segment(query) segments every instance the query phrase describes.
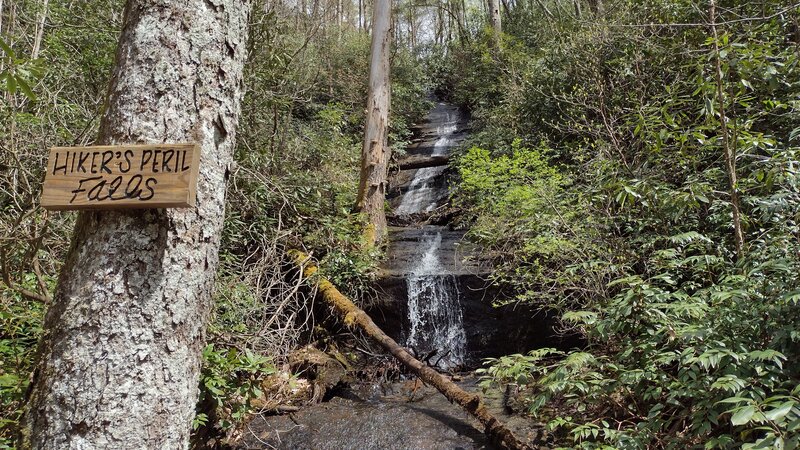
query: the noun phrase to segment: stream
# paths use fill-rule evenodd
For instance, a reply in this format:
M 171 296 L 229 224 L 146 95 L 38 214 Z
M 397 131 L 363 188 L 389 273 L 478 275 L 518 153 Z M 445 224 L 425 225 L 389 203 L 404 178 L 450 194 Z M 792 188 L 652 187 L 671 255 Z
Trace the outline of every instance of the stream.
M 413 161 L 427 167 L 401 171 L 393 177 L 394 197 L 389 199 L 396 217 L 408 225 L 390 228 L 388 255 L 385 269 L 388 279 L 395 279 L 396 290 L 403 291 L 392 297 L 404 299 L 406 304 L 394 308 L 396 314 L 392 316 L 391 308 L 370 315 L 383 317 L 385 331 L 440 371 L 452 373 L 476 365 L 482 355 L 468 348 L 468 340 L 473 342 L 472 347 L 492 345 L 482 330 L 465 327 L 464 292 L 471 289 L 464 286 L 463 277 L 480 271 L 480 267 L 463 261 L 465 255 L 459 244 L 464 234 L 441 226 L 422 224 L 428 215 L 446 206 L 448 198 L 447 173 L 447 154 L 465 138 L 466 119 L 457 108 L 439 101 L 416 131 L 418 139 L 409 149 L 404 161 Z M 282 416 L 258 416 L 248 425 L 239 449 L 341 449 L 490 449 L 479 423 L 432 388 L 413 380 L 403 382 L 355 385 L 339 391 L 328 401 Z M 523 419 L 504 414 L 503 399 L 489 396 L 485 400 L 490 409 L 523 436 L 537 434 Z M 468 371 L 454 377 L 465 390 L 477 391 L 477 379 Z M 494 323 L 497 313 L 481 313 L 472 313 L 502 334 L 501 326 Z M 512 336 L 500 336 L 507 341 Z

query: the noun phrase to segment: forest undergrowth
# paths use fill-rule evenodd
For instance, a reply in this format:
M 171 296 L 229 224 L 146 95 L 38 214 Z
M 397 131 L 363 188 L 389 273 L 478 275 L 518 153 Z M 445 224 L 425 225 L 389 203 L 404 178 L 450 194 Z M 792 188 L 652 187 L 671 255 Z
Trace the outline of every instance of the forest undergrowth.
M 447 44 L 410 49 L 396 44 L 392 54 L 391 143 L 398 156 L 410 138 L 410 126 L 431 107 L 426 94 L 430 88 L 471 112 L 473 133 L 451 163 L 456 174 L 452 200 L 460 223 L 496 267 L 490 280 L 503 291 L 502 302 L 523 302 L 559 311 L 564 332 L 581 334 L 587 346 L 569 351 L 546 348 L 490 360 L 481 372 L 486 390 L 513 383 L 519 387 L 520 413 L 546 425 L 561 448 L 797 448 L 800 443 L 799 218 L 800 7 L 778 0 L 705 2 L 655 0 L 572 2 L 544 0 L 507 2 L 499 44 L 483 25 L 483 10 L 473 10 Z M 380 252 L 363 243 L 364 217 L 353 213 L 363 132 L 369 56 L 369 34 L 339 25 L 320 14 L 297 14 L 282 2 L 264 0 L 254 8 L 235 166 L 231 169 L 220 267 L 201 383 L 202 397 L 195 426 L 229 434 L 266 401 L 270 407 L 290 397 L 299 380 L 287 370 L 287 356 L 314 336 L 333 342 L 313 321 L 313 293 L 301 288 L 282 260 L 287 248 L 300 248 L 316 257 L 326 277 L 352 298 L 368 305 Z M 37 204 L 48 147 L 90 145 L 95 141 L 122 17 L 122 0 L 46 1 L 47 33 L 38 33 L 42 2 L 23 0 L 2 18 L 0 77 L 0 261 L 0 448 L 12 447 L 19 430 L 42 321 L 68 246 L 75 214 L 46 212 Z
M 525 414 L 544 422 L 564 448 L 797 448 L 800 438 L 800 333 L 798 329 L 800 249 L 798 165 L 800 106 L 798 6 L 780 2 L 725 1 L 720 4 L 648 0 L 609 3 L 577 13 L 554 2 L 521 2 L 507 16 L 501 48 L 494 47 L 488 33 L 463 46 L 453 45 L 437 69 L 443 92 L 472 112 L 475 132 L 454 163 L 459 175 L 454 201 L 472 227 L 469 235 L 494 262 L 493 281 L 505 289 L 508 301 L 537 304 L 560 311 L 565 331 L 582 334 L 588 346 L 568 352 L 547 348 L 491 360 L 482 371 L 485 388 L 514 382 L 520 388 Z
M 251 23 L 245 79 L 247 89 L 240 119 L 235 160 L 228 186 L 226 216 L 212 319 L 209 326 L 196 428 L 218 437 L 233 433 L 249 415 L 267 405 L 288 401 L 300 383 L 287 367 L 287 356 L 314 337 L 313 292 L 302 288 L 285 263 L 284 251 L 299 247 L 319 260 L 326 276 L 338 283 L 348 295 L 367 304 L 374 295 L 372 276 L 381 252 L 362 243 L 363 217 L 353 212 L 358 181 L 369 67 L 369 34 L 330 22 L 322 9 L 300 14 L 282 2 L 266 1 L 256 3 Z M 53 146 L 90 145 L 95 141 L 125 4 L 118 0 L 91 0 L 83 3 L 49 1 L 46 32 L 35 59 L 32 52 L 41 3 L 21 2 L 0 40 L 4 58 L 0 67 L 1 120 L 10 126 L 0 128 L 0 187 L 0 245 L 3 281 L 0 299 L 0 448 L 12 447 L 20 427 L 43 317 L 69 244 L 75 214 L 46 212 L 37 203 L 48 149 Z M 420 119 L 430 106 L 425 95 L 429 82 L 411 51 L 399 47 L 392 55 L 393 91 L 390 143 L 402 153 L 412 123 Z

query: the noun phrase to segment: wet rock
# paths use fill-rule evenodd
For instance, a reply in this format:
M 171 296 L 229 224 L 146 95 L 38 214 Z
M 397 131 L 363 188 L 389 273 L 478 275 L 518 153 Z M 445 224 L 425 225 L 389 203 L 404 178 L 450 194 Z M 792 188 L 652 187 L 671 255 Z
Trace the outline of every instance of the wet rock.
M 317 450 L 376 449 L 418 450 L 435 449 L 480 449 L 486 447 L 479 432 L 467 421 L 459 418 L 459 411 L 443 411 L 401 403 L 369 403 L 341 398 L 335 398 L 331 401 L 288 416 L 255 418 L 249 427 L 250 433 L 239 449 L 262 449 L 271 448 L 293 450 L 313 449 Z
M 449 156 L 445 155 L 433 156 L 420 156 L 412 155 L 411 157 L 405 158 L 398 163 L 399 170 L 407 170 L 424 168 L 429 167 L 434 167 L 447 166 L 450 160 Z
M 307 407 L 296 413 L 282 416 L 258 416 L 248 426 L 244 436 L 235 449 L 276 449 L 359 450 L 363 449 L 388 450 L 444 450 L 457 449 L 472 450 L 492 448 L 482 431 L 481 425 L 456 405 L 452 404 L 434 389 L 414 380 L 404 382 L 379 385 L 358 385 L 341 392 L 341 396 L 324 403 Z M 519 436 L 532 441 L 541 437 L 541 427 L 523 418 L 503 414 L 502 396 L 483 396 L 487 407 L 502 420 Z M 476 379 L 470 378 L 458 384 L 473 392 L 477 390 Z
M 570 349 L 582 344 L 577 336 L 561 334 L 557 326 L 558 321 L 554 314 L 534 305 L 507 305 L 499 307 L 493 306 L 494 301 L 504 297 L 481 276 L 466 274 L 454 275 L 460 297 L 463 325 L 466 336 L 466 368 L 475 368 L 480 366 L 483 359 L 516 353 L 525 353 L 533 349 L 547 347 Z M 405 276 L 394 276 L 384 276 L 378 280 L 381 294 L 380 301 L 372 304 L 368 312 L 379 327 L 400 343 L 406 342 L 411 325 L 408 316 L 408 285 Z
M 464 231 L 455 231 L 443 226 L 411 226 L 407 227 L 389 227 L 389 242 L 386 257 L 381 267 L 381 273 L 385 276 L 405 277 L 410 274 L 428 249 L 426 242 L 432 235 L 441 234 L 442 238 L 438 253 L 442 274 L 461 275 L 479 275 L 488 273 L 488 267 L 477 258 L 474 246 L 463 240 Z
M 448 170 L 444 165 L 437 167 L 429 167 L 412 170 L 402 170 L 393 178 L 397 181 L 402 181 L 409 178 L 413 181 L 398 184 L 390 183 L 390 190 L 386 198 L 396 214 L 409 214 L 430 211 L 448 202 L 449 197 Z

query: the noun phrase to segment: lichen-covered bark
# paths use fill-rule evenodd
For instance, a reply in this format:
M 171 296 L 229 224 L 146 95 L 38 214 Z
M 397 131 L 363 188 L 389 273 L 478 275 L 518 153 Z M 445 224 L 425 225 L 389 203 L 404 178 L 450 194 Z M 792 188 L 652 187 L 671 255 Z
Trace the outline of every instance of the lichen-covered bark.
M 367 233 L 368 239 L 374 243 L 380 241 L 386 232 L 387 226 L 384 207 L 387 181 L 388 162 L 390 157 L 390 149 L 387 144 L 388 122 L 390 102 L 390 69 L 389 56 L 390 48 L 391 0 L 375 0 L 373 17 L 370 72 L 365 133 L 362 154 L 360 180 L 357 201 L 357 209 L 369 216 L 370 227 Z
M 196 209 L 89 212 L 79 214 L 73 241 L 50 308 L 45 319 L 45 333 L 40 345 L 40 363 L 34 376 L 28 414 L 31 446 L 38 449 L 175 449 L 187 447 L 197 397 L 202 348 L 224 214 L 225 181 L 230 165 L 239 110 L 250 0 L 129 0 L 104 116 L 101 125 L 100 144 L 200 142 L 202 150 Z
M 466 392 L 452 381 L 417 359 L 381 330 L 367 314 L 339 291 L 331 282 L 324 278 L 319 278 L 317 288 L 318 295 L 332 311 L 347 327 L 360 330 L 379 343 L 396 358 L 426 383 L 433 386 L 449 400 L 458 404 L 482 424 L 486 433 L 498 448 L 510 450 L 522 450 L 545 447 L 537 445 L 532 446 L 520 439 L 488 410 L 479 395 Z M 304 276 L 308 278 L 313 277 L 318 270 L 308 256 L 299 251 L 294 250 L 289 252 L 289 256 L 296 265 L 301 268 Z
M 499 46 L 502 27 L 500 4 L 500 0 L 489 0 L 489 5 L 490 21 L 493 33 L 493 37 L 495 45 Z

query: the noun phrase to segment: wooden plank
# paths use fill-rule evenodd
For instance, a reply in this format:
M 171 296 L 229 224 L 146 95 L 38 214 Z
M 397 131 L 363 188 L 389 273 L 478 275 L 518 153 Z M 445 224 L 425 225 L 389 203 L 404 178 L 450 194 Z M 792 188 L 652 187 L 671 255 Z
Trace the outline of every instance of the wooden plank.
M 154 208 L 179 208 L 195 206 L 197 180 L 199 171 L 200 149 L 199 144 L 159 144 L 155 145 L 125 145 L 78 147 L 53 147 L 50 152 L 40 205 L 49 210 L 109 209 Z

